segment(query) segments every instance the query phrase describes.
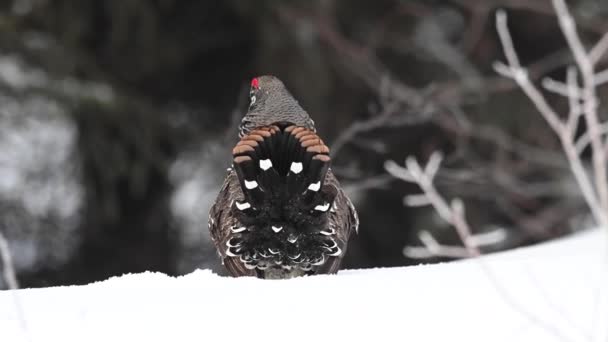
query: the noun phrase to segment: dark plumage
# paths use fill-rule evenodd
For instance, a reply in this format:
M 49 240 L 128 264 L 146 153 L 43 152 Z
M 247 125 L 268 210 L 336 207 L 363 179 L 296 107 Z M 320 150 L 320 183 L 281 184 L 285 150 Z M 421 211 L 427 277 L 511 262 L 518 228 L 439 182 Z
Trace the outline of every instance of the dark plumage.
M 252 80 L 249 111 L 242 120 L 239 130 L 240 140 L 233 149 L 233 165 L 209 214 L 209 229 L 222 261 L 232 276 L 257 276 L 263 278 L 286 278 L 308 274 L 336 273 L 346 250 L 350 234 L 358 228 L 357 214 L 351 202 L 344 193 L 330 169 L 329 149 L 316 133 L 313 121 L 278 79 L 272 76 L 261 76 Z

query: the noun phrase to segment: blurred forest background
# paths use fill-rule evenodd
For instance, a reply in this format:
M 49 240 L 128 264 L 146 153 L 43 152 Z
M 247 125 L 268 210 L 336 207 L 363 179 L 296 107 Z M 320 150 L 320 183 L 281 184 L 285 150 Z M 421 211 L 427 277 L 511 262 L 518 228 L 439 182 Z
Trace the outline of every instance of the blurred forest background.
M 229 146 L 236 142 L 236 125 L 246 110 L 249 80 L 259 74 L 279 76 L 316 122 L 321 135 L 332 146 L 334 170 L 358 208 L 362 224 L 342 267 L 353 268 L 406 265 L 419 262 L 403 255 L 404 246 L 419 245 L 418 232 L 426 229 L 444 244 L 458 244 L 457 235 L 429 208 L 404 208 L 402 196 L 418 192 L 417 188 L 389 177 L 383 166 L 387 159 L 401 163 L 407 154 L 425 159 L 433 150 L 442 150 L 447 156 L 435 182 L 446 197 L 460 196 L 467 204 L 467 216 L 476 233 L 502 230 L 507 234 L 498 242 L 484 248 L 488 253 L 555 238 L 589 225 L 589 215 L 553 133 L 515 83 L 494 73 L 491 63 L 504 59 L 494 25 L 494 13 L 499 7 L 507 10 L 515 46 L 535 81 L 547 75 L 563 80 L 566 66 L 573 61 L 558 26 L 549 0 L 317 0 L 313 1 L 87 0 L 4 0 L 0 2 L 0 231 L 7 237 L 22 288 L 85 283 L 129 272 L 158 271 L 173 275 L 188 273 L 199 267 L 222 271 L 207 232 L 207 213 L 230 162 Z M 583 38 L 594 43 L 608 28 L 608 2 L 604 0 L 578 0 L 569 2 Z M 546 94 L 555 105 L 568 106 L 564 98 Z M 606 88 L 599 88 L 600 98 L 606 98 Z

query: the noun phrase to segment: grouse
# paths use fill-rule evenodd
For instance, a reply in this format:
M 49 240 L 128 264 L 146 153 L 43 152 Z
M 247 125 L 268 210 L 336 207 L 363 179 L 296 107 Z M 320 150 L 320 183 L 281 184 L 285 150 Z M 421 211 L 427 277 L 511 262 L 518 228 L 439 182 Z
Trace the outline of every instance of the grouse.
M 358 229 L 358 217 L 354 207 L 330 169 L 329 149 L 317 134 L 313 120 L 292 96 L 281 81 L 273 76 L 261 76 L 252 79 L 250 91 L 250 106 L 239 127 L 239 140 L 232 151 L 233 161 L 215 202 L 209 211 L 209 227 L 212 239 L 225 267 L 232 276 L 253 276 L 270 279 L 290 278 L 303 275 L 333 273 L 337 272 L 347 247 L 350 234 Z

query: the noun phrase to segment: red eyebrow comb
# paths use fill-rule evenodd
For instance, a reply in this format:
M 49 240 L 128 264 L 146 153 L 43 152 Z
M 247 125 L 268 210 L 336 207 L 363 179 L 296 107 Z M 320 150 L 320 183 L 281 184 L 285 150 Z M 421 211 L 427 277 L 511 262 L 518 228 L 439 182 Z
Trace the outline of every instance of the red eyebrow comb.
M 259 88 L 259 82 L 257 78 L 253 78 L 251 81 L 251 87 L 255 88 L 255 89 Z

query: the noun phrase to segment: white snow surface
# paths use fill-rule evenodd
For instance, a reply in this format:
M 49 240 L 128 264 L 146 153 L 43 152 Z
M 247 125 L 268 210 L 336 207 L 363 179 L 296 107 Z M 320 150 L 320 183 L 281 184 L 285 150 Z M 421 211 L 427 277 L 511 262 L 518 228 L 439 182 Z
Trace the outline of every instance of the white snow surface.
M 332 341 L 358 340 L 455 341 L 606 341 L 608 337 L 608 297 L 605 232 L 596 229 L 540 245 L 489 255 L 482 258 L 441 264 L 406 267 L 341 271 L 336 275 L 315 276 L 285 280 L 268 280 L 220 277 L 208 270 L 199 270 L 185 276 L 175 278 L 157 273 L 131 274 L 84 286 L 73 286 L 0 292 L 0 341 Z

